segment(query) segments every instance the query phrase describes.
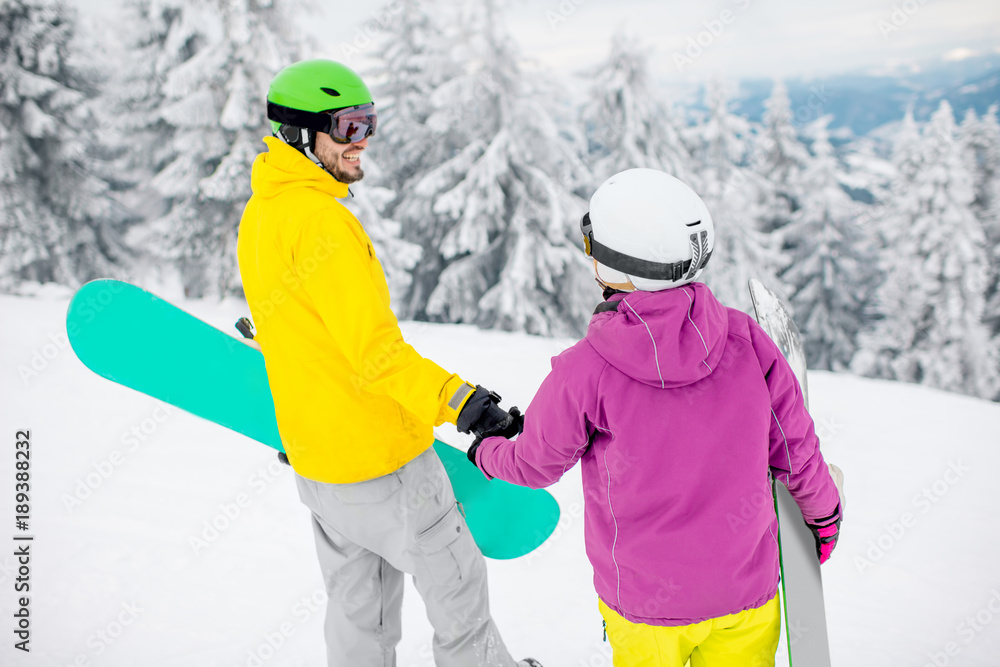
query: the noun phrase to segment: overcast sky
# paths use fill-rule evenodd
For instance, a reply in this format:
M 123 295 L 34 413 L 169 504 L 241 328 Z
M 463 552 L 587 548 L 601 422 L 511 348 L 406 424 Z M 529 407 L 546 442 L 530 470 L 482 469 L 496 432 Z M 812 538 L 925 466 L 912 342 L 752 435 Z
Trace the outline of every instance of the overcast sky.
M 995 0 L 710 0 L 697 2 L 670 0 L 508 0 L 505 12 L 509 30 L 527 55 L 557 70 L 568 71 L 599 62 L 606 55 L 611 35 L 622 27 L 654 51 L 653 67 L 659 75 L 683 80 L 702 79 L 717 74 L 734 77 L 809 75 L 883 66 L 1000 50 L 1000 3 Z M 357 10 L 366 5 L 352 5 L 351 20 L 340 21 L 335 14 L 341 1 L 319 3 L 328 16 L 312 24 L 323 34 L 324 54 L 335 57 L 357 43 L 356 28 L 377 25 L 378 16 L 374 9 L 367 16 Z
M 659 77 L 681 81 L 701 80 L 718 74 L 726 77 L 811 75 L 876 68 L 990 52 L 1000 52 L 1000 1 L 990 0 L 705 0 L 696 2 L 673 0 L 505 0 L 506 25 L 527 56 L 556 71 L 574 71 L 601 61 L 606 55 L 611 35 L 619 28 L 625 29 L 653 51 L 652 68 Z M 359 33 L 378 31 L 378 18 L 386 3 L 376 1 L 312 0 L 319 16 L 309 14 L 299 19 L 304 29 L 320 38 L 322 55 L 360 63 L 369 47 Z M 109 12 L 120 4 L 114 0 L 69 0 L 92 11 Z M 397 3 L 422 0 L 393 0 Z

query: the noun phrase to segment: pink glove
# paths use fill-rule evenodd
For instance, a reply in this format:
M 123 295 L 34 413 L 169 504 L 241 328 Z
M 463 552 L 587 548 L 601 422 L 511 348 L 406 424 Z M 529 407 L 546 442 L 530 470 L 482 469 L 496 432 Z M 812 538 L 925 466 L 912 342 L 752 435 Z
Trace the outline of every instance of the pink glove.
M 839 503 L 834 513 L 828 517 L 811 522 L 806 522 L 813 534 L 816 541 L 817 553 L 821 564 L 825 563 L 830 557 L 835 547 L 839 537 L 840 527 L 842 517 Z

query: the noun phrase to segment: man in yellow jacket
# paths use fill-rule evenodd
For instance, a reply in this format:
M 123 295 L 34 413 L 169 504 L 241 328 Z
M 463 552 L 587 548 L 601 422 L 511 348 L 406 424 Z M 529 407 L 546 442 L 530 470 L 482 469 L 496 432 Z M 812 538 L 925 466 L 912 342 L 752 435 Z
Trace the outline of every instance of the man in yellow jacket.
M 514 666 L 489 613 L 485 562 L 457 508 L 450 482 L 432 447 L 432 427 L 449 421 L 465 432 L 514 435 L 519 427 L 518 417 L 501 410 L 487 389 L 473 386 L 421 356 L 404 341 L 390 306 L 386 280 L 371 242 L 359 221 L 337 200 L 349 196 L 348 185 L 363 178 L 361 157 L 376 126 L 376 115 L 369 89 L 353 71 L 330 60 L 309 60 L 286 67 L 272 81 L 268 95 L 268 114 L 275 136 L 264 139 L 269 149 L 253 163 L 252 194 L 239 225 L 238 257 L 243 286 L 264 356 L 282 441 L 302 499 L 311 511 L 319 558 L 329 596 L 325 630 L 330 665 L 358 667 L 394 665 L 399 638 L 404 573 L 412 573 L 434 629 L 433 651 L 438 667 Z

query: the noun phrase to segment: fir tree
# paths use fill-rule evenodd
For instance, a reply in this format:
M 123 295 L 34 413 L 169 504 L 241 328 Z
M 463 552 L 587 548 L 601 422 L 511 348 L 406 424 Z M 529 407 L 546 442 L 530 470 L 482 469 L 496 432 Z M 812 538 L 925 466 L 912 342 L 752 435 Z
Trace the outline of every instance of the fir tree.
M 403 317 L 422 316 L 424 305 L 441 272 L 443 261 L 438 252 L 422 248 L 440 240 L 436 220 L 429 209 L 432 202 L 415 190 L 425 171 L 439 166 L 451 158 L 468 139 L 464 129 L 458 114 L 435 103 L 436 98 L 449 91 L 438 89 L 465 72 L 456 51 L 457 39 L 453 22 L 455 9 L 453 3 L 431 0 L 426 3 L 406 3 L 384 25 L 384 32 L 375 50 L 377 64 L 370 69 L 374 82 L 373 93 L 379 113 L 379 129 L 369 148 L 374 160 L 385 167 L 366 177 L 366 183 L 386 187 L 394 193 L 378 211 L 382 217 L 402 220 L 398 228 L 403 240 L 419 247 L 422 261 L 412 267 L 413 274 L 400 298 L 394 297 L 394 309 Z
M 56 282 L 74 286 L 91 278 L 112 274 L 124 255 L 119 239 L 130 216 L 111 198 L 108 184 L 90 167 L 98 157 L 93 139 L 102 122 L 91 113 L 87 103 L 95 93 L 96 81 L 74 64 L 70 57 L 76 16 L 59 2 L 43 0 L 1 0 L 0 5 L 0 52 L 4 53 L 0 69 L 0 288 L 13 289 L 20 281 Z
M 706 93 L 707 118 L 689 130 L 699 171 L 693 188 L 704 200 L 712 216 L 716 230 L 716 242 L 713 257 L 705 274 L 705 280 L 724 304 L 745 309 L 750 307 L 747 285 L 750 278 L 756 278 L 771 286 L 781 288 L 777 276 L 783 261 L 776 248 L 776 239 L 764 235 L 761 230 L 761 221 L 770 186 L 766 181 L 746 165 L 751 126 L 746 119 L 732 114 L 728 109 L 728 95 L 723 84 L 717 80 L 708 86 Z
M 580 334 L 596 299 L 587 263 L 571 235 L 585 204 L 574 191 L 590 178 L 548 111 L 556 102 L 545 98 L 553 83 L 523 74 L 497 16 L 493 0 L 478 0 L 461 6 L 461 15 L 448 24 L 462 27 L 449 35 L 448 46 L 464 66 L 461 72 L 434 87 L 429 98 L 432 104 L 421 138 L 430 155 L 439 156 L 401 185 L 401 196 L 393 207 L 391 217 L 401 223 L 407 239 L 417 242 L 424 250 L 404 312 L 419 319 L 466 323 L 543 334 Z
M 840 185 L 838 177 L 838 163 L 825 128 L 832 118 L 824 116 L 810 127 L 812 160 L 798 162 L 805 170 L 795 177 L 802 189 L 797 196 L 799 208 L 792 213 L 790 223 L 780 232 L 791 261 L 781 277 L 792 291 L 790 300 L 803 335 L 809 367 L 827 370 L 845 370 L 857 350 L 857 336 L 863 324 L 862 314 L 867 303 L 875 269 L 869 241 L 856 223 L 856 206 Z
M 614 174 L 630 168 L 646 167 L 664 171 L 687 183 L 692 180 L 690 152 L 684 144 L 678 122 L 669 108 L 654 94 L 649 82 L 647 53 L 640 48 L 635 40 L 620 32 L 613 37 L 609 58 L 591 73 L 592 82 L 582 116 L 595 187 Z
M 998 106 L 993 104 L 981 118 L 977 118 L 972 108 L 968 111 L 960 129 L 960 139 L 974 174 L 974 198 L 972 209 L 983 225 L 987 246 L 988 271 L 985 295 L 986 301 L 984 321 L 989 328 L 992 337 L 990 344 L 992 350 L 1000 359 L 1000 123 L 997 116 Z M 993 399 L 1000 400 L 999 390 Z
M 433 99 L 436 88 L 462 71 L 461 63 L 451 55 L 452 47 L 441 16 L 447 9 L 441 2 L 394 2 L 385 6 L 380 24 L 383 33 L 374 51 L 379 54 L 379 62 L 366 73 L 374 83 L 372 90 L 379 113 L 379 129 L 368 150 L 371 154 L 365 180 L 356 189 L 357 197 L 346 202 L 358 215 L 375 246 L 389 284 L 395 311 L 409 316 L 407 296 L 413 285 L 413 274 L 424 255 L 422 246 L 406 239 L 401 224 L 392 218 L 398 203 L 405 198 L 406 188 L 414 183 L 417 176 L 432 165 L 436 166 L 449 157 L 444 143 L 428 141 L 427 126 L 437 123 Z M 419 240 L 419 234 L 407 233 L 406 237 Z
M 116 120 L 103 134 L 103 143 L 118 156 L 111 164 L 124 190 L 124 200 L 146 220 L 155 220 L 166 212 L 175 198 L 196 191 L 200 174 L 193 164 L 175 161 L 178 151 L 175 145 L 178 129 L 166 119 L 162 112 L 168 101 L 165 90 L 168 74 L 207 47 L 218 35 L 219 28 L 217 18 L 208 5 L 199 10 L 186 0 L 126 0 L 121 17 L 124 27 L 120 59 L 129 66 L 116 68 L 118 75 L 109 80 L 100 101 Z
M 1000 336 L 1000 124 L 997 117 L 998 106 L 994 105 L 981 117 L 977 117 L 973 109 L 969 109 L 960 129 L 960 139 L 973 173 L 974 185 L 974 199 L 972 203 L 972 210 L 981 222 L 986 236 L 990 268 L 986 292 L 987 306 L 985 318 L 994 336 Z M 1000 346 L 1000 337 L 995 341 Z
M 937 145 L 922 140 L 921 133 L 910 107 L 905 114 L 892 148 L 892 159 L 895 175 L 890 186 L 889 197 L 895 197 L 910 189 L 919 171 L 927 161 L 933 161 L 937 156 L 939 149 Z M 929 149 L 930 153 L 924 154 Z
M 958 140 L 951 106 L 944 100 L 925 128 L 917 148 L 907 138 L 895 159 L 901 172 L 882 224 L 889 225 L 890 248 L 883 254 L 887 277 L 878 294 L 878 304 L 884 318 L 865 339 L 865 351 L 857 356 L 853 365 L 860 372 L 914 382 L 984 397 L 994 397 L 1000 384 L 1000 370 L 995 348 L 989 346 L 989 332 L 983 322 L 987 270 L 986 235 L 971 209 L 975 196 L 973 177 Z
M 260 138 L 271 133 L 265 119 L 263 102 L 271 77 L 297 58 L 283 5 L 276 0 L 218 0 L 209 4 L 177 0 L 139 4 L 140 21 L 148 24 L 136 46 L 138 59 L 153 71 L 152 86 L 135 107 L 143 113 L 138 122 L 157 146 L 138 158 L 146 160 L 146 168 L 156 173 L 150 182 L 162 199 L 163 214 L 147 223 L 142 233 L 132 237 L 160 261 L 172 263 L 179 268 L 187 295 L 222 294 L 239 289 L 235 254 L 236 231 L 242 210 L 250 194 L 250 168 L 255 157 L 263 148 Z
M 388 19 L 382 27 L 384 31 L 376 49 L 379 63 L 369 71 L 375 84 L 372 89 L 379 112 L 379 131 L 369 150 L 383 168 L 382 177 L 385 186 L 397 191 L 431 165 L 436 166 L 453 154 L 447 143 L 428 141 L 428 127 L 434 128 L 440 134 L 450 129 L 441 125 L 441 118 L 452 116 L 437 109 L 434 102 L 435 91 L 446 82 L 460 75 L 463 70 L 462 63 L 453 52 L 452 36 L 447 33 L 445 19 L 450 8 L 439 0 L 429 0 L 421 3 L 407 2 L 389 4 L 389 10 L 398 4 L 398 11 L 386 11 Z
M 793 123 L 793 115 L 785 84 L 776 80 L 770 97 L 764 102 L 763 126 L 761 132 L 757 135 L 750 161 L 755 171 L 772 185 L 763 214 L 762 231 L 769 233 L 782 228 L 789 223 L 793 214 L 802 206 L 801 199 L 806 194 L 802 179 L 810 158 L 808 150 L 798 138 L 798 133 Z

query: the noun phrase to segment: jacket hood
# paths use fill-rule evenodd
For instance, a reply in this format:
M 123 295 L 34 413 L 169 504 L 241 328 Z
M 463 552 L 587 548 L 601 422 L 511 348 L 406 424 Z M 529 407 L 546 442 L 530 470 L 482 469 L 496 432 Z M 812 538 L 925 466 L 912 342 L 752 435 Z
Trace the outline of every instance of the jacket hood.
M 349 194 L 348 185 L 340 182 L 296 149 L 275 137 L 265 137 L 264 141 L 268 147 L 268 152 L 259 154 L 254 161 L 251 179 L 251 186 L 254 194 L 266 198 L 276 196 L 292 188 L 309 187 L 328 193 L 337 198 L 344 198 Z
M 595 313 L 585 338 L 607 362 L 623 373 L 636 380 L 655 387 L 670 388 L 691 384 L 708 376 L 722 358 L 728 333 L 728 311 L 703 283 L 696 282 L 681 287 L 655 292 L 638 291 L 626 294 L 614 294 L 608 301 L 617 303 L 617 309 Z

